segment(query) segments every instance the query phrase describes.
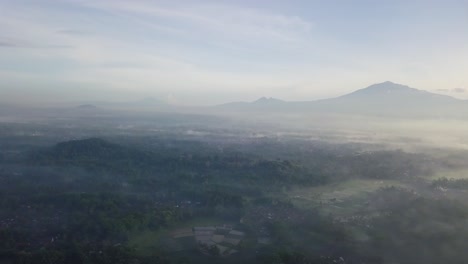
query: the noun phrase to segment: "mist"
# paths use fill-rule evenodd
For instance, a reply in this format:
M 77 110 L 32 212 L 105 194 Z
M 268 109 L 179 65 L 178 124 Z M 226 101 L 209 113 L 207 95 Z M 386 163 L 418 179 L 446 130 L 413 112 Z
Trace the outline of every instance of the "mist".
M 460 2 L 396 1 L 389 3 L 356 1 L 351 4 L 316 1 L 132 1 L 0 1 L 0 73 L 0 264 L 111 264 L 253 263 L 268 264 L 369 264 L 466 263 L 468 232 L 468 118 L 466 4 Z
M 175 106 L 154 98 L 116 102 L 107 101 L 57 106 L 38 106 L 4 105 L 0 114 L 0 171 L 1 191 L 0 230 L 3 234 L 1 260 L 7 263 L 44 263 L 45 259 L 54 259 L 59 263 L 114 263 L 118 261 L 148 263 L 161 260 L 165 263 L 236 263 L 240 261 L 248 263 L 407 263 L 434 263 L 462 261 L 468 210 L 466 192 L 468 148 L 465 138 L 468 128 L 466 119 L 453 109 L 463 109 L 465 101 L 434 94 L 386 81 L 346 95 L 323 100 L 295 102 L 264 98 L 251 102 L 240 102 L 209 106 Z M 410 93 L 412 101 L 393 100 L 388 93 L 397 99 Z M 419 107 L 418 111 L 407 111 L 409 104 Z

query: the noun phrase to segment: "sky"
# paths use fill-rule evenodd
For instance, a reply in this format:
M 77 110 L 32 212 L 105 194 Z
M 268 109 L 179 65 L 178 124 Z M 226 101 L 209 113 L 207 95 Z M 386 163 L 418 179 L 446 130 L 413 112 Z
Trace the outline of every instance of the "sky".
M 379 82 L 390 81 L 468 100 L 468 1 L 440 0 L 347 1 L 327 0 L 320 1 L 308 0 L 215 0 L 166 1 L 150 0 L 0 0 L 0 101 L 32 104 L 65 102 L 128 101 L 151 97 L 158 98 L 178 105 L 208 105 L 236 101 L 252 101 L 263 96 L 279 98 L 285 100 L 312 100 L 338 96 Z

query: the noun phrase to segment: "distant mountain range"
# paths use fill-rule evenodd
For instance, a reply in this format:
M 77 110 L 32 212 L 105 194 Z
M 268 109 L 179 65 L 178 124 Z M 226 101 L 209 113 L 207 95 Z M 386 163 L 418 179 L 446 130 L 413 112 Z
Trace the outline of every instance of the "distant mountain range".
M 112 110 L 155 112 L 173 112 L 208 115 L 213 113 L 220 114 L 259 114 L 263 115 L 280 114 L 300 114 L 304 115 L 313 114 L 323 115 L 328 114 L 374 116 L 380 116 L 404 118 L 468 118 L 468 100 L 463 100 L 444 95 L 429 92 L 390 82 L 382 82 L 353 92 L 345 95 L 333 98 L 313 101 L 284 101 L 279 99 L 263 97 L 253 102 L 234 102 L 208 107 L 173 106 L 162 100 L 151 98 L 136 101 L 120 102 L 90 102 L 72 107 L 36 107 L 5 105 L 0 105 L 0 112 L 5 115 L 43 114 L 94 115 L 110 114 Z
M 449 96 L 432 93 L 422 90 L 415 89 L 407 86 L 390 82 L 375 84 L 368 87 L 339 97 L 314 101 L 302 101 L 288 102 L 277 99 L 264 97 L 252 102 L 235 102 L 216 106 L 218 110 L 233 112 L 269 112 L 290 113 L 294 112 L 309 113 L 326 113 L 349 114 L 407 117 L 468 117 L 468 101 L 454 98 Z

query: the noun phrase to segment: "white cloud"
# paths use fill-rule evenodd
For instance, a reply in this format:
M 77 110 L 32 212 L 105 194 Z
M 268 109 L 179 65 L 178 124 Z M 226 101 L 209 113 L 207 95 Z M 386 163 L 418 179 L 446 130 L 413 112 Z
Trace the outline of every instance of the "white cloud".
M 288 74 L 277 75 L 239 72 L 207 67 L 189 55 L 177 55 L 179 49 L 154 43 L 139 43 L 146 38 L 132 39 L 124 31 L 121 35 L 101 32 L 99 27 L 90 32 L 94 22 L 89 22 L 88 15 L 77 13 L 43 13 L 35 7 L 18 5 L 12 7 L 14 11 L 0 18 L 0 23 L 9 25 L 9 30 L 0 30 L 0 37 L 31 44 L 30 49 L 17 50 L 15 54 L 4 55 L 13 59 L 36 61 L 48 66 L 48 60 L 64 60 L 77 65 L 71 69 L 62 71 L 58 77 L 52 73 L 43 73 L 40 78 L 42 82 L 49 77 L 61 83 L 66 82 L 112 87 L 118 90 L 135 90 L 139 91 L 160 89 L 168 92 L 190 90 L 203 93 L 214 92 L 224 89 L 236 90 L 240 93 L 270 87 L 290 86 L 290 80 L 284 76 Z M 145 21 L 146 25 L 159 31 L 160 27 L 155 19 L 169 19 L 175 30 L 165 30 L 176 35 L 186 31 L 192 37 L 197 34 L 215 34 L 214 39 L 240 40 L 254 38 L 269 42 L 273 40 L 280 42 L 300 38 L 300 33 L 307 33 L 312 25 L 298 18 L 272 14 L 251 9 L 236 8 L 232 9 L 224 6 L 206 6 L 181 10 L 164 8 L 145 2 L 134 3 L 130 5 L 122 1 L 103 2 L 73 1 L 73 4 L 95 8 L 115 15 L 132 17 L 132 21 Z M 67 49 L 36 50 L 32 46 L 61 45 L 71 47 Z M 60 25 L 55 24 L 57 18 L 49 19 L 52 14 L 64 20 Z M 80 27 L 72 27 L 74 20 L 85 21 Z M 142 18 L 140 14 L 149 14 L 150 18 Z M 194 24 L 197 31 L 189 31 Z M 11 74 L 11 79 L 19 79 Z
M 242 8 L 232 5 L 231 6 L 218 4 L 197 4 L 190 2 L 185 2 L 184 5 L 172 6 L 161 6 L 153 1 L 123 1 L 119 0 L 107 1 L 95 1 L 83 0 L 74 2 L 92 8 L 123 16 L 134 21 L 142 21 L 144 16 L 145 25 L 160 28 L 169 28 L 174 32 L 186 34 L 191 36 L 201 34 L 201 38 L 208 40 L 213 39 L 239 40 L 243 42 L 250 42 L 259 41 L 275 45 L 270 41 L 287 43 L 301 41 L 307 38 L 313 28 L 313 24 L 296 16 L 289 16 L 251 8 Z
M 106 89 L 124 93 L 165 95 L 170 94 L 182 103 L 189 97 L 181 94 L 190 94 L 190 99 L 197 103 L 216 103 L 233 100 L 251 100 L 261 96 L 271 96 L 291 100 L 300 100 L 320 98 L 337 95 L 381 81 L 390 80 L 423 89 L 433 89 L 443 87 L 459 87 L 465 84 L 463 78 L 468 67 L 468 52 L 458 52 L 439 49 L 428 56 L 427 52 L 392 50 L 390 55 L 380 48 L 365 50 L 357 38 L 350 47 L 313 23 L 311 19 L 287 14 L 266 8 L 260 9 L 241 7 L 234 1 L 229 5 L 218 3 L 203 3 L 192 1 L 179 2 L 104 0 L 47 0 L 43 2 L 0 2 L 0 52 L 3 83 L 35 85 L 45 87 L 50 84 L 61 85 L 65 83 L 76 84 L 98 90 Z M 410 45 L 419 47 L 420 43 L 415 42 Z

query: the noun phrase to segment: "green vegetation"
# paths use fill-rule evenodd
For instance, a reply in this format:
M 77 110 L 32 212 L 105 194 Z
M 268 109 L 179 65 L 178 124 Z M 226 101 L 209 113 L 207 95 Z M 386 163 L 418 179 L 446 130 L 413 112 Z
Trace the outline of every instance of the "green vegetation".
M 463 190 L 468 190 L 468 179 L 463 178 L 457 179 L 439 178 L 441 179 L 434 180 L 431 185 L 435 188 L 439 187 L 440 188 L 456 189 Z
M 463 179 L 438 179 L 429 184 L 424 180 L 438 173 L 437 168 L 447 163 L 427 155 L 389 150 L 371 150 L 350 144 L 333 145 L 328 143 L 291 138 L 277 140 L 265 138 L 226 143 L 222 140 L 189 140 L 165 134 L 164 138 L 115 136 L 107 139 L 95 138 L 69 141 L 53 144 L 46 140 L 29 145 L 11 143 L 9 137 L 2 138 L 9 150 L 3 152 L 0 164 L 0 260 L 9 263 L 280 263 L 445 263 L 464 263 L 463 243 L 468 237 L 466 222 L 468 207 L 450 196 L 465 198 L 464 193 L 451 193 L 451 189 L 466 189 L 467 181 Z M 190 233 L 193 227 L 208 227 L 226 224 L 246 234 L 241 236 L 217 231 L 216 235 L 227 237 L 213 245 L 200 246 Z M 233 254 L 223 254 L 224 247 L 235 250 Z M 444 189 L 446 196 L 440 195 L 440 188 Z M 212 233 L 206 240 L 214 239 Z

